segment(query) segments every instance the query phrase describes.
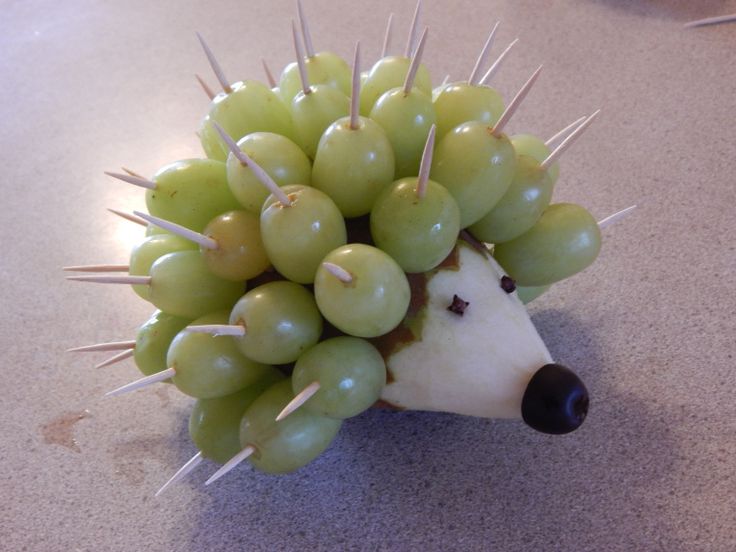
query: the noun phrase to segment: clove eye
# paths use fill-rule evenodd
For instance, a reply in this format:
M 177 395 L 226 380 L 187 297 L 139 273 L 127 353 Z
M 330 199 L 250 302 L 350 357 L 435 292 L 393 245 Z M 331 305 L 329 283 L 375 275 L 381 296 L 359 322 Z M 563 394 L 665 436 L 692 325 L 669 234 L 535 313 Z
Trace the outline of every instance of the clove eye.
M 559 364 L 547 364 L 538 370 L 529 381 L 522 400 L 522 417 L 526 424 L 540 432 L 552 434 L 563 434 L 571 432 L 578 428 L 583 422 L 588 412 L 589 399 L 587 390 L 578 376 L 568 368 Z

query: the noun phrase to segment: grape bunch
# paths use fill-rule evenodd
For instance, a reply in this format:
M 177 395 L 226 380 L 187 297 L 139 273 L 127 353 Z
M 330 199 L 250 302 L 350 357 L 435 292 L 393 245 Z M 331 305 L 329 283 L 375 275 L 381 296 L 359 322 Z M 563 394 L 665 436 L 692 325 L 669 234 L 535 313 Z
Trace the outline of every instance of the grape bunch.
M 75 266 L 66 269 L 91 272 L 127 271 L 127 275 L 107 274 L 82 276 L 71 279 L 126 284 L 157 309 L 132 340 L 82 347 L 76 351 L 120 350 L 107 364 L 132 356 L 144 377 L 109 394 L 118 394 L 155 383 L 170 383 L 196 400 L 190 416 L 189 433 L 199 451 L 161 490 L 181 478 L 206 458 L 223 465 L 208 484 L 246 458 L 258 470 L 275 474 L 291 472 L 309 463 L 329 446 L 345 419 L 356 416 L 381 400 L 400 408 L 416 408 L 495 417 L 521 417 L 536 430 L 563 434 L 581 425 L 589 403 L 584 385 L 570 370 L 553 362 L 521 306 L 594 262 L 601 245 L 600 225 L 582 206 L 550 202 L 559 173 L 558 158 L 598 114 L 577 121 L 547 142 L 530 135 L 506 136 L 505 127 L 539 75 L 538 69 L 508 105 L 488 83 L 515 41 L 482 76 L 498 25 L 492 30 L 468 80 L 432 87 L 429 72 L 421 60 L 429 29 L 418 32 L 419 3 L 404 55 L 388 55 L 389 25 L 382 58 L 361 74 L 359 44 L 351 66 L 333 52 L 316 52 L 299 3 L 301 31 L 292 23 L 296 61 L 285 67 L 278 82 L 228 81 L 203 38 L 199 38 L 223 90 L 216 95 L 201 81 L 212 102 L 198 130 L 206 158 L 175 161 L 147 179 L 131 171 L 110 175 L 145 188 L 147 212 L 117 213 L 146 226 L 146 236 L 133 248 L 128 265 Z M 462 343 L 477 336 L 494 344 L 483 358 Z M 447 289 L 459 289 L 462 275 L 465 294 L 448 294 Z

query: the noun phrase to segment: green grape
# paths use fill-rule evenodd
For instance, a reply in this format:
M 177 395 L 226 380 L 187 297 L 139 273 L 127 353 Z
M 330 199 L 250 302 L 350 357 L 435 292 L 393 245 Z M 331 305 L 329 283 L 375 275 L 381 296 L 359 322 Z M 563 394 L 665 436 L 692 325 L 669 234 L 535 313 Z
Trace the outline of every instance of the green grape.
M 436 121 L 436 116 L 430 97 L 414 87 L 407 95 L 402 88 L 394 88 L 385 93 L 378 99 L 370 113 L 370 118 L 381 126 L 390 142 L 395 156 L 395 178 L 397 179 L 418 174 L 423 151 L 430 128 Z
M 491 127 L 498 121 L 504 110 L 504 105 L 501 96 L 495 89 L 485 86 L 472 85 L 464 82 L 447 84 L 438 95 L 434 103 L 437 119 L 437 138 L 440 139 L 457 126 L 465 122 L 474 121 L 481 123 L 487 127 Z
M 320 388 L 302 407 L 314 413 L 341 419 L 352 417 L 361 413 L 377 401 L 386 382 L 386 369 L 384 360 L 376 348 L 367 341 L 359 338 L 345 336 L 326 340 L 316 345 L 301 356 L 296 363 L 292 376 L 292 388 L 295 395 L 314 382 L 319 382 Z
M 280 412 L 293 398 L 291 382 L 287 380 L 275 384 L 258 397 L 246 411 L 242 419 L 240 429 L 240 438 L 241 448 L 251 445 L 256 451 L 248 458 L 252 465 L 257 469 L 267 473 L 278 474 L 293 472 L 311 462 L 330 445 L 342 425 L 342 420 L 316 415 L 304 409 L 299 409 L 284 420 L 275 423 L 275 418 Z
M 239 204 L 228 187 L 225 164 L 221 162 L 207 159 L 190 159 L 176 162 L 166 166 L 157 172 L 153 179 L 156 185 L 155 190 L 146 190 L 146 202 L 149 214 L 181 225 L 200 233 L 205 225 L 216 216 L 224 212 L 239 208 Z
M 432 90 L 432 101 L 435 102 L 438 96 L 444 91 L 446 87 L 450 86 L 453 84 L 448 82 L 440 85 L 436 87 Z
M 179 390 L 190 396 L 198 398 L 212 398 L 226 396 L 245 388 L 258 381 L 273 370 L 273 368 L 247 358 L 242 354 L 231 336 L 215 336 L 205 333 L 190 332 L 184 329 L 173 340 L 167 354 L 167 365 L 175 370 L 172 380 Z M 191 325 L 227 324 L 229 313 L 225 311 L 219 311 L 201 317 L 193 321 Z
M 542 169 L 536 159 L 526 155 L 517 156 L 516 168 L 512 182 L 506 193 L 486 215 L 468 229 L 478 239 L 485 242 L 497 244 L 516 238 L 531 228 L 539 219 L 551 200 L 554 186 L 549 172 Z
M 223 279 L 242 282 L 259 275 L 269 267 L 270 263 L 261 239 L 260 226 L 260 218 L 252 213 L 240 210 L 227 212 L 213 219 L 205 228 L 203 234 L 217 241 L 217 249 L 210 249 L 200 246 L 200 250 L 207 266 L 213 274 Z
M 293 185 L 284 187 L 284 191 L 292 202 L 291 206 L 285 207 L 271 194 L 264 204 L 261 216 L 261 230 L 262 240 L 270 260 L 278 272 L 290 280 L 300 283 L 312 283 L 319 264 L 325 255 L 334 249 L 345 244 L 347 239 L 344 219 L 334 202 L 322 192 L 314 188 Z
M 134 353 L 134 359 L 137 366 L 142 373 L 147 376 L 164 370 L 168 368 L 166 361 L 167 353 L 171 342 L 178 333 L 192 321 L 188 319 L 168 314 L 161 311 L 156 311 L 147 322 L 142 325 L 137 332 Z
M 238 142 L 238 146 L 280 186 L 295 184 L 309 185 L 311 181 L 311 163 L 297 144 L 283 136 L 271 133 L 258 132 L 246 135 Z M 245 210 L 260 216 L 262 205 L 269 194 L 268 190 L 254 174 L 250 168 L 242 164 L 231 152 L 227 160 L 227 178 L 230 190 Z
M 332 251 L 323 261 L 336 265 L 349 273 L 353 279 L 349 282 L 343 282 L 321 265 L 317 272 L 314 284 L 315 297 L 319 308 L 325 318 L 341 331 L 359 337 L 374 337 L 385 334 L 395 328 L 405 316 L 409 305 L 411 293 L 408 281 L 402 269 L 389 255 L 377 248 L 363 244 L 349 244 Z
M 524 304 L 528 304 L 540 296 L 548 290 L 552 286 L 548 285 L 542 286 L 533 286 L 529 287 L 519 286 L 516 287 L 516 291 L 519 298 Z
M 351 70 L 348 64 L 336 54 L 328 52 L 320 52 L 311 57 L 305 57 L 308 80 L 310 84 L 325 84 L 341 92 L 346 96 L 350 95 L 351 87 Z M 302 88 L 302 83 L 297 63 L 293 62 L 286 66 L 280 77 L 279 86 L 281 97 L 285 104 L 289 105 Z
M 447 188 L 457 202 L 461 215 L 461 228 L 467 227 L 479 220 L 492 209 L 509 188 L 515 171 L 516 159 L 513 147 L 506 136 L 495 137 L 487 126 L 478 122 L 469 122 L 456 127 L 439 142 L 434 154 L 430 177 Z
M 425 272 L 432 269 L 445 259 L 454 247 L 460 230 L 460 211 L 452 196 L 442 185 L 428 180 L 425 195 L 420 200 L 417 195 L 417 177 L 410 177 L 399 180 L 386 188 L 376 201 L 370 216 L 371 235 L 377 247 L 389 254 L 401 267 L 405 272 L 414 273 Z
M 167 254 L 180 251 L 188 251 L 195 250 L 197 245 L 187 239 L 168 233 L 162 234 L 154 234 L 147 237 L 133 248 L 131 252 L 129 264 L 129 274 L 136 276 L 149 276 L 152 265 L 161 257 Z M 145 300 L 150 302 L 150 286 L 144 285 L 133 285 L 132 287 L 136 294 Z
M 389 90 L 403 86 L 411 63 L 410 58 L 399 56 L 388 56 L 381 59 L 372 67 L 361 88 L 360 109 L 361 115 L 368 116 L 379 97 Z M 414 86 L 428 95 L 432 95 L 432 88 L 430 74 L 424 65 L 420 64 L 417 73 Z
M 513 240 L 495 246 L 493 255 L 498 262 L 520 286 L 543 286 L 562 280 L 584 269 L 594 261 L 600 249 L 601 241 L 600 231 L 596 221 L 585 209 L 575 204 L 561 203 L 550 205 L 544 212 L 539 220 L 530 230 Z
M 245 336 L 235 338 L 235 342 L 245 356 L 257 361 L 272 364 L 284 364 L 293 362 L 307 349 L 317 343 L 322 332 L 322 319 L 312 294 L 301 285 L 286 281 L 277 281 L 258 286 L 247 293 L 234 305 L 229 318 L 230 324 L 241 325 L 245 328 Z
M 154 224 L 147 224 L 145 234 L 146 238 L 154 235 L 170 234 L 170 232 Z
M 267 389 L 285 378 L 278 370 L 270 368 L 260 379 L 238 392 L 218 398 L 200 399 L 196 401 L 189 419 L 189 433 L 192 440 L 204 457 L 209 458 L 219 463 L 223 464 L 240 451 L 240 425 L 243 415 L 249 406 Z
M 290 108 L 296 131 L 297 141 L 303 151 L 309 158 L 314 159 L 320 139 L 327 128 L 335 121 L 347 115 L 350 108 L 350 100 L 344 93 L 328 85 L 312 85 L 309 94 L 299 91 L 293 99 Z
M 257 81 L 248 80 L 231 84 L 232 92 L 218 94 L 211 103 L 209 112 L 202 122 L 199 133 L 201 142 L 207 157 L 221 161 L 225 161 L 229 153 L 229 149 L 211 122 L 216 122 L 236 141 L 248 134 L 255 132 L 270 132 L 294 139 L 294 130 L 290 115 L 285 105 L 268 86 Z
M 350 125 L 350 117 L 345 117 L 334 122 L 323 134 L 319 144 L 313 167 L 312 185 L 327 194 L 335 203 L 343 215 L 348 218 L 360 216 L 369 213 L 377 197 L 383 189 L 393 181 L 395 168 L 394 154 L 391 144 L 382 128 L 377 124 L 368 118 L 360 117 L 358 127 L 354 130 Z
M 243 293 L 244 286 L 243 282 L 234 282 L 221 279 L 210 272 L 201 254 L 197 251 L 180 251 L 162 256 L 153 264 L 150 270 L 151 282 L 149 287 L 150 295 L 149 300 L 158 308 L 168 313 L 193 319 L 213 311 L 231 307 Z
M 536 159 L 538 163 L 541 163 L 550 155 L 551 151 L 544 141 L 537 137 L 529 134 L 519 134 L 511 137 L 510 140 L 516 152 L 517 156 L 526 155 Z M 553 184 L 557 182 L 559 175 L 559 165 L 556 161 L 547 171 L 550 175 Z

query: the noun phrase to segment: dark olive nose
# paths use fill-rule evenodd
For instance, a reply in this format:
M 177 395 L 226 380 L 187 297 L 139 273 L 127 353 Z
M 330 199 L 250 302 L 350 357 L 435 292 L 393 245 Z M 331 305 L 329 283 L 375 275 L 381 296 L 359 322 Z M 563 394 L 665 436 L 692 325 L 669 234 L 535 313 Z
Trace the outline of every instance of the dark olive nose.
M 522 417 L 526 424 L 541 432 L 551 434 L 563 434 L 571 432 L 578 428 L 583 422 L 588 412 L 589 401 L 587 389 L 576 374 L 564 366 L 557 364 L 547 364 L 538 370 L 529 381 L 522 400 Z

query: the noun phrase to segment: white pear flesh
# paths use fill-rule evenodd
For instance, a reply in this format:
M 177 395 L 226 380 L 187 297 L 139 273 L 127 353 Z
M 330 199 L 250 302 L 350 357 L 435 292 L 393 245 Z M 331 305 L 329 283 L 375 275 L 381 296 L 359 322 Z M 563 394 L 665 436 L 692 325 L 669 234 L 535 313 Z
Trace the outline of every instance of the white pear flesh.
M 386 359 L 389 378 L 381 397 L 387 403 L 403 409 L 450 412 L 472 416 L 494 418 L 521 418 L 521 402 L 528 383 L 536 371 L 553 360 L 530 319 L 524 306 L 515 293 L 508 293 L 502 289 L 500 282 L 505 273 L 490 255 L 480 252 L 461 240 L 458 244 L 458 267 L 440 268 L 436 273 L 428 275 L 425 311 L 422 316 L 422 332 L 418 340 L 400 347 Z M 470 303 L 461 316 L 447 309 L 455 295 Z

